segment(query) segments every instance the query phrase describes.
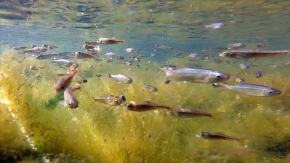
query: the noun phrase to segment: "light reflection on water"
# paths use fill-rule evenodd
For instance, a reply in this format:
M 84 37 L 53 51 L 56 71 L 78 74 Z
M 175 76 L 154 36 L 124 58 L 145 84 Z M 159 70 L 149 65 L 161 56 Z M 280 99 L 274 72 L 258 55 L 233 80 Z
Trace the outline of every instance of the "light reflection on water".
M 194 106 L 200 109 L 212 107 L 214 112 L 225 111 L 232 116 L 220 122 L 201 120 L 196 123 L 185 120 L 157 119 L 167 125 L 172 122 L 176 123 L 176 128 L 170 126 L 168 130 L 161 133 L 157 137 L 165 142 L 181 143 L 184 147 L 176 145 L 171 146 L 162 144 L 166 147 L 171 147 L 173 151 L 182 149 L 192 150 L 195 155 L 215 161 L 220 161 L 219 153 L 211 148 L 215 148 L 224 152 L 220 157 L 227 161 L 227 157 L 233 160 L 232 155 L 240 155 L 239 161 L 248 159 L 248 155 L 261 152 L 258 158 L 280 159 L 277 155 L 282 157 L 281 161 L 286 161 L 290 149 L 284 146 L 289 140 L 289 130 L 284 122 L 289 122 L 289 104 L 286 100 L 288 99 L 290 85 L 283 82 L 289 79 L 289 66 L 280 64 L 281 60 L 289 59 L 288 55 L 284 56 L 254 60 L 246 60 L 250 65 L 250 70 L 241 70 L 238 65 L 245 60 L 224 59 L 219 57 L 219 53 L 227 48 L 228 44 L 235 42 L 244 42 L 247 46 L 243 49 L 285 50 L 289 49 L 290 28 L 289 30 L 290 1 L 285 1 L 192 1 L 188 0 L 176 1 L 138 1 L 134 0 L 82 1 L 72 3 L 63 1 L 46 2 L 42 0 L 30 1 L 12 0 L 14 1 L 1 1 L 0 16 L 0 54 L 16 46 L 26 46 L 46 44 L 54 44 L 60 48 L 48 51 L 53 53 L 67 51 L 73 56 L 75 51 L 83 51 L 82 46 L 84 41 L 96 40 L 100 37 L 115 37 L 126 41 L 122 44 L 102 46 L 102 53 L 113 52 L 127 56 L 125 49 L 129 47 L 134 48 L 137 55 L 144 55 L 148 58 L 139 64 L 149 67 L 148 73 L 152 76 L 146 76 L 145 68 L 137 69 L 134 64 L 132 75 L 141 83 L 150 81 L 164 88 L 163 94 L 134 94 L 139 92 L 134 89 L 140 85 L 124 88 L 130 99 L 134 100 L 133 97 L 140 99 L 155 99 L 165 103 L 184 105 L 188 107 Z M 182 83 L 169 83 L 173 85 L 162 85 L 163 80 L 157 67 L 167 63 L 174 64 L 181 66 L 198 66 L 222 70 L 232 74 L 238 74 L 248 82 L 278 87 L 284 93 L 279 97 L 264 99 L 236 96 L 225 91 L 217 93 L 202 85 L 187 84 L 188 88 Z M 223 143 L 212 144 L 198 140 L 193 140 L 197 131 L 210 130 L 230 132 L 235 136 L 244 133 L 247 137 L 251 149 L 244 149 L 236 144 L 233 151 L 221 147 Z M 201 56 L 208 56 L 223 60 L 220 64 L 200 60 L 189 61 L 186 57 L 192 53 L 197 53 Z M 145 119 L 157 115 L 146 115 L 142 125 L 147 124 L 152 131 L 153 138 L 162 127 L 154 128 L 153 119 Z M 108 86 L 111 82 L 105 79 L 92 80 L 105 88 L 93 87 L 102 90 L 116 88 L 116 85 Z M 219 29 L 208 29 L 204 26 L 219 22 L 225 23 L 225 26 Z M 114 69 L 128 74 L 127 66 L 125 70 L 109 65 L 107 69 L 100 71 L 106 73 Z M 93 136 L 99 138 L 113 139 L 119 135 L 99 136 L 97 132 L 91 131 Z M 254 72 L 259 68 L 263 69 L 263 77 L 259 79 L 254 78 Z M 174 49 L 166 50 L 156 48 L 155 44 L 164 44 Z M 183 159 L 198 161 L 198 158 L 187 157 L 176 151 L 179 157 Z M 91 117 L 102 118 L 86 109 L 84 115 L 92 113 Z M 89 76 L 93 76 L 91 70 L 82 71 Z M 143 139 L 133 138 L 136 142 L 140 143 Z M 85 88 L 85 92 L 90 95 L 94 94 Z M 127 122 L 120 122 L 120 126 L 126 126 Z M 154 63 L 153 67 L 148 66 L 149 61 Z M 184 161 L 171 156 L 172 160 Z M 134 122 L 132 115 L 126 117 Z M 87 96 L 81 96 L 82 101 L 85 101 Z M 160 147 L 154 146 L 154 150 L 161 150 Z M 79 61 L 86 65 L 89 61 Z M 113 133 L 111 125 L 108 132 Z M 192 149 L 196 145 L 200 150 Z M 47 63 L 41 62 L 41 64 L 52 66 Z M 96 119 L 91 122 L 100 123 Z M 206 90 L 210 93 L 199 92 Z M 225 64 L 226 60 L 232 64 Z M 131 94 L 128 90 L 135 90 Z M 168 100 L 173 96 L 175 100 Z M 98 129 L 100 133 L 105 129 Z M 223 155 L 231 152 L 235 154 Z M 174 87 L 181 89 L 175 91 Z M 111 118 L 116 123 L 117 119 Z M 269 129 L 263 124 L 269 125 Z M 179 54 L 183 57 L 178 59 Z M 234 79 L 228 81 L 233 83 Z M 139 73 L 134 71 L 134 67 Z M 275 130 L 275 125 L 279 125 Z M 149 128 L 145 128 L 146 133 Z M 276 136 L 271 136 L 274 132 Z

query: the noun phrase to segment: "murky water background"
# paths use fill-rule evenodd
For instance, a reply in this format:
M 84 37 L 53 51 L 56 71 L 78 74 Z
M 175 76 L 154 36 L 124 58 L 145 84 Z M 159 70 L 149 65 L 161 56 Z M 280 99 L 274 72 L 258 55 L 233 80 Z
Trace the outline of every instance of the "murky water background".
M 230 43 L 242 42 L 248 45 L 242 49 L 289 50 L 290 25 L 290 1 L 280 1 L 193 1 L 188 0 L 176 1 L 137 1 L 133 0 L 123 1 L 80 1 L 76 2 L 62 1 L 22 1 L 16 0 L 8 1 L 2 0 L 0 4 L 0 70 L 10 77 L 0 79 L 1 97 L 0 146 L 0 160 L 6 162 L 167 162 L 289 162 L 290 143 L 289 116 L 289 66 L 280 63 L 290 57 L 284 56 L 246 60 L 226 59 L 218 56 Z M 282 91 L 282 95 L 265 98 L 238 95 L 230 92 L 217 90 L 206 84 L 175 82 L 164 84 L 165 74 L 157 69 L 167 63 L 183 66 L 198 66 L 220 70 L 233 74 L 239 74 L 246 82 L 265 85 L 277 88 Z M 49 50 L 49 53 L 69 51 L 71 55 L 70 60 L 80 63 L 80 74 L 88 79 L 88 83 L 82 85 L 82 91 L 74 93 L 80 102 L 79 110 L 69 110 L 61 106 L 51 106 L 46 104 L 58 98 L 53 89 L 53 84 L 59 77 L 55 74 L 66 73 L 66 69 L 52 64 L 47 60 L 36 60 L 33 55 L 11 50 L 16 46 L 30 46 L 34 45 L 51 44 L 58 45 L 57 49 Z M 225 112 L 221 119 L 216 121 L 209 118 L 200 118 L 188 119 L 172 117 L 164 111 L 138 113 L 126 111 L 119 107 L 111 107 L 92 101 L 93 97 L 109 94 L 119 95 L 122 91 L 129 101 L 142 101 L 149 100 L 175 107 L 179 105 L 213 113 Z M 116 45 L 101 45 L 101 65 L 95 61 L 75 59 L 73 52 L 84 51 L 82 47 L 84 41 L 95 40 L 102 36 L 125 40 L 125 43 Z M 125 49 L 129 47 L 135 48 L 135 55 L 143 55 L 148 57 L 130 66 L 117 64 L 118 61 L 106 62 L 105 53 L 114 52 L 124 55 L 125 59 L 130 58 Z M 198 139 L 195 135 L 203 131 L 218 132 L 245 139 L 245 144 L 229 141 L 215 141 Z M 132 77 L 134 82 L 129 85 L 119 84 L 106 77 L 108 73 L 120 73 Z M 197 53 L 201 56 L 208 56 L 222 61 L 220 64 L 201 60 L 188 61 L 187 56 L 192 53 Z M 159 88 L 158 94 L 143 90 L 144 83 L 149 83 Z M 40 72 L 40 78 L 34 76 L 39 72 L 27 70 L 30 65 L 45 66 Z M 221 29 L 208 29 L 204 26 L 218 22 L 226 23 Z M 246 61 L 251 65 L 250 70 L 242 70 L 239 64 Z M 263 69 L 263 77 L 256 79 L 253 74 L 259 68 Z M 155 44 L 164 44 L 174 49 L 166 50 L 156 48 Z M 233 75 L 227 83 L 236 83 Z M 99 79 L 95 74 L 102 74 Z

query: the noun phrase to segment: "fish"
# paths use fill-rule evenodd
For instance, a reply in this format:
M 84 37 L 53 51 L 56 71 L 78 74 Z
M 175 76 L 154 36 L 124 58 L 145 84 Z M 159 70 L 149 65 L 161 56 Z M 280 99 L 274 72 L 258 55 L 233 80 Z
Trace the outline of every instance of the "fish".
M 45 47 L 32 47 L 34 48 L 26 49 L 21 50 L 25 53 L 39 53 L 47 51 L 47 48 Z
M 166 75 L 166 79 L 172 79 L 176 81 L 192 82 L 201 83 L 213 83 L 225 81 L 229 79 L 230 77 L 230 75 L 226 73 L 216 70 L 201 68 L 179 68 L 181 69 L 171 70 L 165 70 Z
M 244 43 L 233 43 L 228 45 L 228 49 L 237 49 L 241 48 L 246 47 L 246 44 Z
M 178 69 L 177 68 L 177 66 L 175 65 L 162 65 L 160 68 L 160 70 L 164 71 L 168 70 L 169 71 Z
M 80 89 L 80 85 L 76 85 L 78 86 L 69 86 L 69 87 L 65 89 L 64 94 L 64 98 L 65 106 L 67 106 L 72 109 L 74 109 L 78 108 L 79 103 L 77 99 L 74 97 L 73 93 L 75 90 L 79 90 Z
M 257 69 L 257 71 L 255 73 L 255 77 L 258 78 L 262 77 L 262 71 L 263 73 L 262 69 Z
M 75 57 L 79 59 L 87 58 L 91 58 L 95 59 L 96 57 L 93 55 L 89 53 L 84 52 L 80 52 L 79 51 L 75 52 Z
M 238 83 L 244 83 L 244 78 L 243 80 L 240 76 L 239 78 L 239 75 L 235 74 L 232 75 L 235 77 L 235 81 Z
M 198 54 L 196 53 L 192 53 L 186 57 L 190 60 L 194 60 L 199 59 L 198 56 Z
M 77 72 L 76 70 L 74 71 L 72 71 L 68 74 L 66 74 L 60 78 L 57 82 L 54 83 L 54 86 L 56 93 L 60 93 L 64 91 L 71 83 L 73 79 L 73 78 Z
M 109 78 L 111 78 L 119 82 L 120 83 L 124 83 L 129 84 L 133 82 L 133 80 L 131 78 L 124 75 L 119 74 L 115 75 L 113 75 L 109 74 Z
M 94 45 L 85 44 L 84 43 L 83 48 L 89 50 L 94 50 L 96 47 Z
M 124 59 L 124 56 L 122 56 L 118 54 L 110 52 L 108 53 L 105 54 L 105 55 L 108 59 L 112 59 L 115 58 L 120 60 Z
M 225 57 L 241 59 L 246 58 L 253 58 L 266 57 L 270 57 L 284 55 L 290 55 L 290 50 L 273 51 L 269 51 L 253 50 L 228 50 L 230 51 L 225 51 L 219 54 L 220 57 Z
M 123 108 L 126 110 L 139 112 L 148 111 L 159 109 L 169 109 L 170 111 L 170 108 L 171 107 L 160 104 L 154 103 L 148 101 L 140 102 L 134 101 L 130 101 L 130 102 L 123 105 Z
M 230 90 L 236 93 L 250 96 L 254 96 L 265 97 L 279 95 L 282 93 L 281 91 L 275 88 L 268 87 L 263 85 L 251 84 L 243 83 L 231 85 L 226 84 L 222 83 L 216 84 L 218 83 L 212 84 L 215 85 L 221 86 L 228 90 Z
M 70 71 L 74 71 L 78 68 L 79 64 L 75 62 L 70 66 L 69 70 L 70 68 Z
M 198 110 L 183 108 L 180 107 L 182 106 L 177 106 L 179 107 L 175 110 L 170 112 L 170 116 L 171 115 L 179 117 L 186 118 L 202 117 L 208 117 L 213 118 L 213 115 L 211 113 L 203 112 Z
M 114 38 L 116 37 L 111 37 L 113 38 L 99 38 L 97 41 L 98 44 L 116 44 L 125 42 L 125 40 L 118 40 Z
M 151 92 L 158 92 L 158 88 L 154 87 L 154 86 L 147 84 L 145 84 L 144 88 L 145 90 L 149 90 Z
M 249 69 L 250 67 L 250 65 L 248 63 L 244 62 L 240 64 L 241 69 Z
M 127 53 L 133 53 L 134 51 L 134 49 L 132 48 L 127 48 L 125 49 Z
M 53 45 L 44 44 L 41 46 L 51 49 L 59 48 L 57 46 Z
M 55 63 L 59 65 L 63 65 L 67 67 L 71 66 L 71 65 L 74 63 L 68 60 L 62 59 L 52 59 L 52 63 Z
M 27 47 L 17 46 L 12 48 L 14 49 L 12 50 L 22 50 L 30 48 L 31 47 Z
M 222 134 L 223 133 L 215 133 L 205 132 L 200 133 L 202 134 L 197 134 L 196 137 L 205 139 L 214 140 L 232 140 L 237 141 L 243 144 L 244 138 L 238 138 Z
M 34 58 L 39 59 L 48 59 L 58 56 L 58 53 L 54 53 L 48 54 L 42 53 Z
M 85 41 L 84 44 L 89 45 L 97 45 L 100 44 L 96 41 Z
M 87 83 L 87 79 L 86 79 L 83 77 L 79 75 L 75 75 L 73 78 L 73 82 L 74 81 L 80 84 L 83 83 Z
M 106 95 L 99 97 L 95 97 L 94 100 L 108 105 L 113 106 L 118 106 L 122 104 L 122 103 L 126 101 L 126 97 L 122 94 L 121 96 L 118 96 L 106 94 Z
M 174 48 L 167 46 L 163 44 L 157 44 L 154 46 L 160 49 L 166 50 L 170 50 Z
M 206 25 L 205 28 L 214 29 L 218 29 L 224 26 L 226 24 L 222 23 L 212 23 L 214 24 Z

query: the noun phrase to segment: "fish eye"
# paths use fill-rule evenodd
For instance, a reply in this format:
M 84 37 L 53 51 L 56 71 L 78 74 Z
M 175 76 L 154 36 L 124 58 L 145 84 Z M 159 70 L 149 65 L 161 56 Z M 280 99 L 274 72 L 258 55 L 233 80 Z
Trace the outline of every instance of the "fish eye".
M 215 77 L 218 79 L 222 77 L 219 75 Z
M 270 94 L 271 94 L 274 92 L 272 91 L 267 92 Z
M 134 107 L 133 104 L 129 104 L 127 105 L 128 109 L 132 109 Z

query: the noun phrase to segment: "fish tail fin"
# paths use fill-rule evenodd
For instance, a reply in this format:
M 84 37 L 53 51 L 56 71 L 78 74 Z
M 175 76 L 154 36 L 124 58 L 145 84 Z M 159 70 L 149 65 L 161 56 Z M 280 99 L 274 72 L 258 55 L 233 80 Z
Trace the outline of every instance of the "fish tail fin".
M 121 42 L 119 43 L 124 42 L 125 42 L 125 40 L 116 40 L 116 42 Z
M 238 141 L 242 146 L 246 146 L 246 139 L 244 138 L 239 138 Z
M 213 120 L 218 121 L 222 120 L 225 115 L 225 112 L 219 112 L 212 114 L 211 117 Z

